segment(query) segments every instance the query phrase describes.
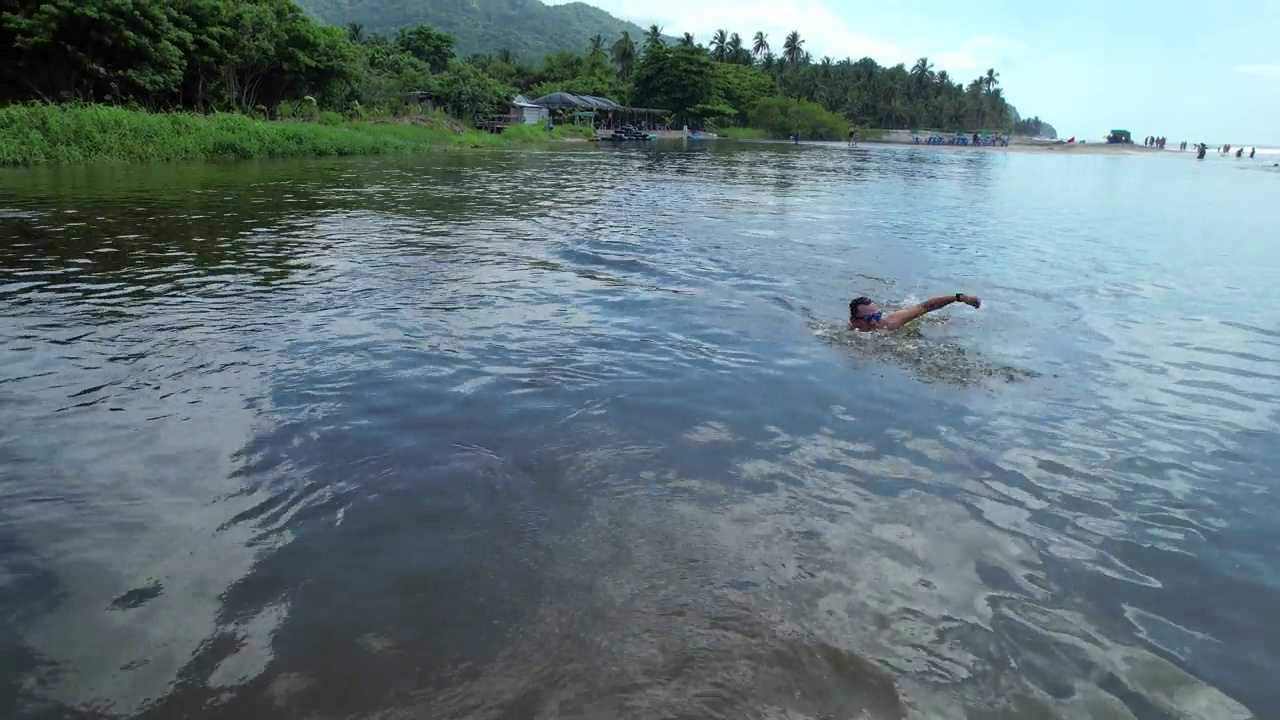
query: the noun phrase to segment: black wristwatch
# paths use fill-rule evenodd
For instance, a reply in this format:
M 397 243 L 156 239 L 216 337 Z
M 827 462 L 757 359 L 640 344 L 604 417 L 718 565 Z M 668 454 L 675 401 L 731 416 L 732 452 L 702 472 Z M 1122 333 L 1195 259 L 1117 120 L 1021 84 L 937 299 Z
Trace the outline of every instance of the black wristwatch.
M 955 301 L 958 302 L 963 302 L 965 297 L 966 296 L 962 293 L 956 293 L 955 297 Z

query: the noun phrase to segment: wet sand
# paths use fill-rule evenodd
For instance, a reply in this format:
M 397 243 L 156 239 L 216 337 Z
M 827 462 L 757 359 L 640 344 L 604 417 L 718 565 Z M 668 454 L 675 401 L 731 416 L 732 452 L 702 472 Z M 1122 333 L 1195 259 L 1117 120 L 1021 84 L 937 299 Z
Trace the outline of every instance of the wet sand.
M 892 145 L 918 147 L 947 151 L 980 152 L 1018 152 L 1123 155 L 1141 155 L 1165 152 L 1180 152 L 1175 149 L 1162 150 L 1135 144 L 1120 145 L 1097 141 L 1068 143 L 1061 141 L 1039 140 L 1015 136 L 1009 146 L 935 145 L 914 142 L 912 132 L 905 130 L 883 130 L 881 135 L 875 138 L 863 138 L 859 140 L 859 145 Z M 682 131 L 652 131 L 661 139 L 680 139 L 685 135 Z M 730 139 L 711 133 L 704 133 L 703 139 Z M 1188 149 L 1184 154 L 1194 155 L 1194 150 Z
M 897 145 L 907 145 L 957 151 L 1049 152 L 1079 154 L 1136 155 L 1164 152 L 1179 152 L 1175 149 L 1160 150 L 1136 144 L 1109 144 L 1103 141 L 1093 141 L 1069 143 L 1058 141 L 1050 141 L 1021 137 L 1013 137 L 1010 146 L 936 145 L 918 144 L 914 142 L 912 132 L 905 130 L 885 130 L 879 138 L 859 140 L 860 144 Z

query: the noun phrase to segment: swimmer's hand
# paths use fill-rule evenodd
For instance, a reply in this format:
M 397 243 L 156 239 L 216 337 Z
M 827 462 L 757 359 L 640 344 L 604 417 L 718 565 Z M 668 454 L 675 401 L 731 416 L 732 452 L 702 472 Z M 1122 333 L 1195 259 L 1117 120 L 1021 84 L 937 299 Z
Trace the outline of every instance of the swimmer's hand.
M 959 301 L 976 309 L 980 308 L 981 304 L 980 297 L 965 295 L 958 299 Z

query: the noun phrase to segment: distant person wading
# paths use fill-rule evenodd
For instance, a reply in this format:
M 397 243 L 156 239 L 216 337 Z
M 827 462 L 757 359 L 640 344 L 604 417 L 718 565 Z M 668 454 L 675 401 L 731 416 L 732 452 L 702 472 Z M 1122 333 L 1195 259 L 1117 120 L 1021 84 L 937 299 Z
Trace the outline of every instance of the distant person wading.
M 850 302 L 850 329 L 864 332 L 899 329 L 924 315 L 957 302 L 966 304 L 976 309 L 982 305 L 978 297 L 958 293 L 953 296 L 943 296 L 933 298 L 907 308 L 886 314 L 874 301 L 865 296 L 856 298 Z

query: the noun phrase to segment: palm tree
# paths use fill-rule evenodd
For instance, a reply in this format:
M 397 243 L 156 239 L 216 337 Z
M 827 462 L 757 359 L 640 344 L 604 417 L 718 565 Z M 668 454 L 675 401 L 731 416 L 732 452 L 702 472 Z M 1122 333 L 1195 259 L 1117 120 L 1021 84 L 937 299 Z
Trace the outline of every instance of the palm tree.
M 884 124 L 890 127 L 902 127 L 907 117 L 907 112 L 900 95 L 895 94 L 888 97 L 886 102 L 882 109 L 883 117 L 886 122 Z
M 722 62 L 726 59 L 729 40 L 728 31 L 721 29 L 716 31 L 710 43 L 711 57 L 717 61 Z
M 742 52 L 744 49 L 742 38 L 738 33 L 734 32 L 730 37 L 725 47 L 725 60 L 729 62 L 735 63 L 739 62 Z
M 992 69 L 988 69 L 983 79 L 983 83 L 986 90 L 989 92 L 995 88 L 995 86 L 999 84 L 999 73 Z
M 1008 105 L 1004 98 L 1002 89 L 998 88 L 994 88 L 988 92 L 986 97 L 989 116 L 998 122 L 1000 118 L 1008 116 Z
M 777 64 L 777 57 L 771 51 L 766 49 L 760 59 L 760 64 L 761 68 L 767 71 L 773 70 Z
M 496 56 L 499 61 L 508 64 L 514 64 L 516 57 L 513 51 L 509 48 L 505 46 L 499 50 Z
M 858 124 L 865 114 L 865 108 L 866 98 L 864 93 L 857 87 L 851 87 L 846 95 L 845 101 L 842 107 L 842 114 L 854 124 Z
M 761 31 L 757 31 L 754 37 L 752 49 L 754 56 L 761 59 L 771 50 L 767 39 L 767 34 Z
M 636 59 L 636 47 L 628 31 L 623 31 L 620 37 L 611 47 L 612 58 L 618 69 L 619 78 L 625 81 L 629 78 L 633 71 Z
M 935 78 L 935 82 L 940 89 L 949 89 L 952 83 L 948 72 L 944 70 L 937 72 Z
M 807 95 L 809 100 L 827 107 L 830 99 L 831 93 L 830 87 L 822 82 L 820 78 L 816 76 L 810 76 L 807 83 Z
M 662 36 L 663 28 L 662 28 L 653 23 L 646 33 L 643 47 L 646 52 L 654 48 L 666 45 Z
M 984 106 L 983 97 L 986 80 L 985 76 L 980 76 L 969 83 L 965 90 L 966 100 L 966 104 L 969 111 L 973 113 L 974 126 L 981 127 L 985 122 L 986 111 Z
M 690 48 L 696 47 L 696 41 L 694 35 L 691 33 L 685 32 L 680 40 L 680 46 Z
M 825 82 L 830 82 L 833 75 L 834 62 L 832 58 L 828 56 L 824 56 L 821 61 L 818 71 L 818 76 Z
M 348 38 L 352 43 L 361 44 L 365 41 L 364 27 L 362 24 L 353 22 L 347 25 Z
M 590 39 L 589 44 L 588 57 L 595 57 L 605 54 L 605 42 L 603 36 L 599 34 L 596 34 Z
M 920 57 L 910 71 L 911 76 L 914 81 L 915 88 L 918 92 L 934 81 L 935 77 L 933 70 L 933 65 L 929 62 L 927 57 Z
M 786 61 L 791 64 L 798 64 L 803 61 L 805 53 L 803 49 L 804 42 L 797 31 L 792 31 L 787 37 L 784 43 L 784 49 L 783 56 Z

